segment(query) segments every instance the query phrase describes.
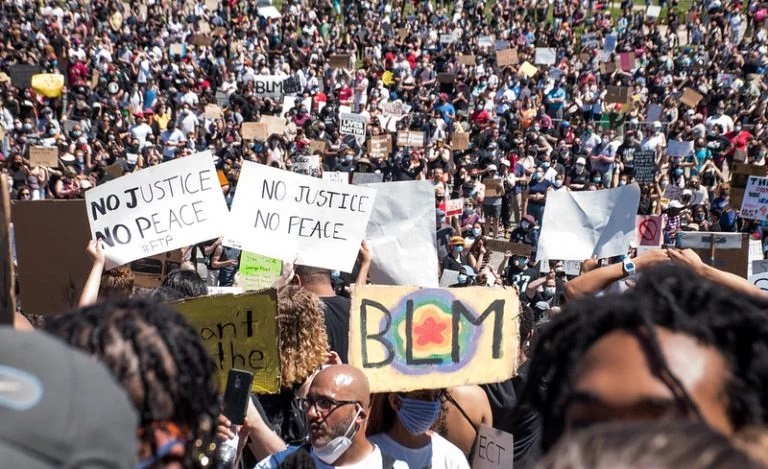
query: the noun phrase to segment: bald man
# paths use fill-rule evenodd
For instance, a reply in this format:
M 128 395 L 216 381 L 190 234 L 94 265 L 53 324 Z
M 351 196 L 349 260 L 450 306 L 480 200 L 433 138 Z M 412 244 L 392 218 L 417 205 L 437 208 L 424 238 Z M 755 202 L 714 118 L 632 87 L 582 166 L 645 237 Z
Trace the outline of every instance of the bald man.
M 300 400 L 301 407 L 305 412 L 309 430 L 308 443 L 298 447 L 290 447 L 265 459 L 258 464 L 255 469 L 277 469 L 286 458 L 297 451 L 307 451 L 319 469 L 338 468 L 371 469 L 408 469 L 406 464 L 382 453 L 378 447 L 366 439 L 365 435 L 370 401 L 370 392 L 368 380 L 360 369 L 347 365 L 332 365 L 319 372 L 312 381 L 306 397 Z

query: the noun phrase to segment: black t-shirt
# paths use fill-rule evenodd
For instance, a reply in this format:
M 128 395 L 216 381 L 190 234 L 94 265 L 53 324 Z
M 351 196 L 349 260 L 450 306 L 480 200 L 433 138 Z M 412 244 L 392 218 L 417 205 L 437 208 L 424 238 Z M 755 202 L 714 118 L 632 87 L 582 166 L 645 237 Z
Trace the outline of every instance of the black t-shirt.
M 343 363 L 348 363 L 348 354 L 349 342 L 348 340 L 351 303 L 350 299 L 339 296 L 321 297 L 320 299 L 324 306 L 325 326 L 328 339 L 331 350 L 337 352 Z
M 623 143 L 618 147 L 616 155 L 620 158 L 618 159 L 624 164 L 625 172 L 626 172 L 634 177 L 634 154 L 637 148 L 633 145 L 628 145 Z

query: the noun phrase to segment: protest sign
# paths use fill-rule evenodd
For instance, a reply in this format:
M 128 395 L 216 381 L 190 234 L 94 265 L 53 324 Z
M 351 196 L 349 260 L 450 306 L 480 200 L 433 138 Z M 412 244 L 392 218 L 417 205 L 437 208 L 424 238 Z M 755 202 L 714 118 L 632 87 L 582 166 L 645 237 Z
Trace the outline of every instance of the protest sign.
M 324 155 L 326 151 L 328 143 L 324 140 L 313 140 L 310 144 L 310 154 Z
M 459 385 L 501 382 L 512 376 L 517 366 L 519 339 L 519 302 L 514 290 L 473 287 L 457 289 L 426 289 L 377 285 L 359 287 L 353 291 L 350 319 L 349 363 L 362 370 L 368 378 L 373 392 L 393 392 L 426 389 L 448 388 Z
M 332 69 L 349 69 L 350 67 L 351 55 L 347 54 L 341 55 L 330 55 L 329 62 Z
M 505 50 L 509 48 L 509 41 L 500 39 L 496 39 L 494 43 L 494 49 L 497 51 L 501 50 Z
M 535 64 L 540 65 L 554 65 L 556 61 L 556 49 L 552 48 L 547 48 L 537 47 L 535 50 Z
M 339 118 L 340 124 L 339 133 L 343 135 L 350 135 L 354 136 L 357 142 L 361 145 L 364 143 L 366 136 L 366 127 L 369 119 L 363 115 L 351 113 L 340 113 Z
M 536 75 L 538 71 L 537 67 L 527 61 L 521 65 L 518 73 L 528 78 L 531 78 Z
M 605 36 L 605 38 L 603 50 L 609 53 L 611 53 L 615 52 L 617 41 L 617 35 L 615 34 L 610 34 Z
M 692 155 L 694 150 L 694 141 L 687 141 L 669 140 L 667 147 L 667 151 L 668 155 L 675 157 L 684 157 Z
M 679 232 L 677 239 L 677 248 L 692 248 L 705 263 L 721 270 L 735 274 L 743 278 L 747 278 L 748 271 L 749 245 L 747 234 L 743 233 L 683 232 Z
M 450 141 L 452 150 L 457 151 L 465 150 L 469 149 L 469 138 L 470 134 L 467 132 L 459 132 L 451 135 L 451 139 Z
M 520 243 L 514 243 L 509 241 L 493 239 L 486 239 L 485 243 L 487 250 L 504 253 L 508 251 L 513 255 L 526 257 L 530 256 L 533 249 L 531 245 Z
M 29 150 L 29 158 L 30 162 L 33 166 L 58 167 L 58 148 L 56 147 L 32 146 Z
M 650 18 L 657 18 L 660 16 L 661 12 L 661 6 L 657 5 L 648 5 L 646 12 L 646 16 Z
M 227 224 L 225 245 L 287 261 L 295 261 L 299 264 L 347 272 L 351 272 L 374 204 L 375 190 L 359 186 L 334 184 L 318 178 L 308 177 L 245 160 L 242 167 L 238 185 Z
M 441 34 L 439 39 L 441 44 L 451 44 L 455 42 L 457 37 L 452 34 Z
M 367 184 L 374 183 L 381 183 L 383 180 L 383 173 L 372 173 L 354 172 L 352 174 L 351 183 L 355 185 Z
M 747 160 L 747 155 L 746 151 L 743 150 L 738 148 L 734 148 L 733 155 L 733 161 L 739 163 L 745 163 Z
M 119 177 L 124 174 L 124 169 L 120 163 L 117 162 L 105 167 L 105 171 L 107 175 L 114 179 Z
M 424 147 L 425 133 L 420 131 L 399 131 L 397 134 L 397 145 L 401 147 Z
M 475 56 L 473 55 L 460 55 L 458 58 L 458 63 L 464 65 L 472 66 L 476 65 Z
M 253 91 L 256 96 L 267 97 L 276 100 L 282 99 L 283 95 L 282 83 L 285 78 L 284 76 L 258 75 L 253 76 Z
M 595 49 L 599 47 L 599 39 L 597 33 L 583 33 L 580 38 L 581 48 L 583 50 L 591 49 Z
M 495 46 L 495 40 L 493 36 L 487 35 L 483 35 L 478 37 L 478 47 L 483 48 L 491 48 Z
M 25 312 L 35 314 L 56 314 L 68 311 L 77 306 L 84 283 L 91 269 L 91 263 L 84 251 L 90 239 L 85 200 L 69 200 L 16 201 L 12 204 L 11 211 L 14 230 L 19 280 L 21 286 L 20 299 Z M 41 229 L 41 220 L 47 224 L 56 229 Z
M 277 305 L 276 294 L 274 289 L 262 292 L 239 295 L 209 296 L 196 298 L 174 304 L 175 309 L 196 329 L 214 363 L 218 375 L 219 389 L 223 392 L 226 386 L 228 371 L 234 368 L 254 373 L 251 391 L 258 393 L 278 393 L 280 386 L 280 374 L 277 337 L 278 333 L 276 323 Z
M 169 45 L 169 55 L 172 57 L 184 57 L 186 54 L 186 44 L 180 43 L 173 43 Z
M 496 62 L 499 67 L 503 67 L 509 65 L 516 65 L 519 61 L 518 54 L 516 49 L 506 49 L 504 50 L 498 50 L 496 53 Z
M 768 261 L 764 260 L 763 244 L 762 240 L 751 238 L 749 240 L 747 267 L 747 275 L 748 277 L 754 274 L 762 272 L 768 269 L 763 268 L 761 263 L 764 262 L 767 267 L 768 265 Z M 758 271 L 754 271 L 755 267 L 757 267 Z
M 174 250 L 168 252 L 137 260 L 130 263 L 130 269 L 134 275 L 134 283 L 137 288 L 153 288 L 162 284 L 169 272 L 179 268 L 181 263 L 181 250 Z
M 661 117 L 662 107 L 658 104 L 653 103 L 648 105 L 647 110 L 647 116 L 646 120 L 649 122 L 659 121 Z
M 751 262 L 752 275 L 754 275 L 768 272 L 768 260 L 762 259 L 758 259 L 760 260 L 755 260 Z
M 375 158 L 388 158 L 391 151 L 391 134 L 382 134 L 384 135 L 371 136 L 368 140 L 368 152 L 370 157 Z
M 260 290 L 271 287 L 281 274 L 282 270 L 282 263 L 280 260 L 245 251 L 241 252 L 239 267 L 239 277 L 236 283 L 238 287 L 240 287 L 247 291 L 254 290 Z
M 636 224 L 634 240 L 633 242 L 635 246 L 660 246 L 663 240 L 662 233 L 662 224 L 660 216 L 646 215 L 636 215 Z
M 623 52 L 619 54 L 619 65 L 622 70 L 627 72 L 632 70 L 635 65 L 635 56 L 634 52 Z
M 286 120 L 281 117 L 262 114 L 259 122 L 267 124 L 268 128 L 268 134 L 271 135 L 273 134 L 282 135 L 285 131 L 287 127 Z
M 32 76 L 30 85 L 34 93 L 53 99 L 57 98 L 61 95 L 65 82 L 65 76 L 59 73 L 40 73 Z
M 449 84 L 454 82 L 456 78 L 456 74 L 454 73 L 438 73 L 437 76 L 437 81 L 440 83 L 445 83 Z
M 214 120 L 219 119 L 223 117 L 223 111 L 221 107 L 215 104 L 209 104 L 204 107 L 203 117 Z
M 645 183 L 650 184 L 654 183 L 657 169 L 656 162 L 656 152 L 653 150 L 635 150 L 633 155 L 634 175 L 636 182 L 643 184 Z
M 218 182 L 211 152 L 202 152 L 189 157 L 181 158 L 116 179 L 88 190 L 85 195 L 88 219 L 94 240 L 102 240 L 108 269 L 155 254 L 196 244 L 203 241 L 219 237 L 223 234 L 227 211 L 226 203 Z
M 320 155 L 298 155 L 294 157 L 292 169 L 294 173 L 310 176 L 320 178 L 321 176 L 321 170 Z
M 607 86 L 606 91 L 605 97 L 604 99 L 606 103 L 618 103 L 625 104 L 630 101 L 630 93 L 631 89 L 628 87 L 611 86 Z
M 282 81 L 282 89 L 284 94 L 293 94 L 301 92 L 301 82 L 299 78 L 295 75 L 289 77 Z
M 211 286 L 206 287 L 208 288 L 207 296 L 228 295 L 238 295 L 243 293 L 243 289 L 239 287 L 233 287 Z
M 372 283 L 387 285 L 412 285 L 428 287 L 436 287 L 438 283 L 438 263 L 435 225 L 434 190 L 430 181 L 404 181 L 373 184 L 366 186 L 377 189 L 376 200 L 366 231 L 366 240 L 373 259 L 370 275 Z
M 13 239 L 11 224 L 11 213 L 9 197 L 10 192 L 8 178 L 0 178 L 0 298 L 0 324 L 13 326 L 16 312 L 16 300 L 13 249 Z
M 228 105 L 229 103 L 229 98 L 227 94 L 220 90 L 218 90 L 215 95 L 216 104 L 220 106 L 220 107 L 224 107 Z
M 347 172 L 332 171 L 328 171 L 323 173 L 322 179 L 336 184 L 349 184 L 349 173 Z
M 703 95 L 696 91 L 690 88 L 684 88 L 682 97 L 680 99 L 681 102 L 691 108 L 696 108 L 699 102 L 703 99 Z
M 673 200 L 682 201 L 682 194 L 683 190 L 679 186 L 675 184 L 669 184 L 666 188 L 663 194 L 663 198 L 669 200 L 669 201 Z
M 735 208 L 741 206 L 747 185 L 749 176 L 753 176 L 764 177 L 768 176 L 768 166 L 761 166 L 737 163 L 732 164 L 730 200 L 731 206 Z
M 283 99 L 281 112 L 279 116 L 285 118 L 289 112 L 295 107 L 302 106 L 308 111 L 311 109 L 312 103 L 312 98 L 308 97 L 306 98 L 295 97 L 289 96 L 285 96 Z
M 19 88 L 29 88 L 31 85 L 32 76 L 38 74 L 42 69 L 36 65 L 20 64 L 8 66 L 8 74 L 10 78 L 12 86 Z
M 445 269 L 442 273 L 439 284 L 440 288 L 447 288 L 457 284 L 458 280 L 459 271 L 447 269 Z
M 210 35 L 206 34 L 193 34 L 195 35 L 190 35 L 187 41 L 190 45 L 209 47 L 212 45 L 212 39 Z M 183 55 L 184 54 L 178 54 Z
M 763 273 L 750 276 L 748 280 L 754 285 L 759 288 L 764 292 L 768 293 L 768 273 Z
M 257 140 L 262 142 L 267 140 L 269 136 L 269 127 L 267 123 L 261 122 L 244 122 L 241 126 L 241 137 L 245 140 Z
M 748 182 L 745 189 L 740 211 L 740 216 L 743 218 L 762 221 L 768 221 L 768 178 L 763 177 L 749 176 Z
M 577 192 L 553 191 L 548 194 L 537 251 L 537 259 L 581 260 L 590 258 L 595 255 L 599 258 L 605 258 L 626 254 L 635 232 L 636 215 L 640 197 L 640 189 L 636 183 L 622 187 L 590 192 Z
M 514 464 L 514 439 L 513 435 L 484 424 L 481 424 L 478 431 L 473 450 L 472 469 L 496 469 L 501 468 L 508 469 L 512 469 Z
M 599 64 L 599 70 L 601 74 L 610 74 L 614 73 L 617 69 L 617 67 L 616 62 L 612 61 L 607 61 Z
M 458 198 L 456 199 L 451 199 L 446 201 L 446 206 L 445 211 L 446 217 L 449 217 L 461 215 L 463 213 L 464 205 L 464 198 Z
M 491 178 L 486 178 L 481 181 L 485 187 L 485 197 L 500 197 L 504 195 L 504 190 L 503 183 L 501 179 Z

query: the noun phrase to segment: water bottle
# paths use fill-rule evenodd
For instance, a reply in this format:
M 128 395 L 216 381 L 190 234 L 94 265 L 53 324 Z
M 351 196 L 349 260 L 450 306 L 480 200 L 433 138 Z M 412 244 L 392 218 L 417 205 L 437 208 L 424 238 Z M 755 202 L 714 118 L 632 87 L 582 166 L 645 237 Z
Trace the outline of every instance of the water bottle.
M 235 436 L 231 439 L 223 441 L 219 446 L 218 452 L 219 460 L 218 469 L 234 469 L 238 454 L 237 453 L 239 437 L 236 433 Z

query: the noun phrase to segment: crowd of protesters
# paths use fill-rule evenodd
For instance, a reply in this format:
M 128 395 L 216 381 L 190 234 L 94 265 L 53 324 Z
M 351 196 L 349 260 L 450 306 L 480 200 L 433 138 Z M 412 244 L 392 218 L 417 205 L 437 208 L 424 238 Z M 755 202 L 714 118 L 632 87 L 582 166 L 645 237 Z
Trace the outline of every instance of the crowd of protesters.
M 372 395 L 366 374 L 348 364 L 349 284 L 365 285 L 372 258 L 364 242 L 355 272 L 345 273 L 286 263 L 277 282 L 281 393 L 252 397 L 242 426 L 233 426 L 220 412 L 215 369 L 193 327 L 165 303 L 206 294 L 208 287 L 235 285 L 240 252 L 215 240 L 185 249 L 183 266 L 155 289 L 136 289 L 127 267 L 104 272 L 104 253 L 97 242 L 87 248 L 94 265 L 76 311 L 40 319 L 17 315 L 16 327 L 46 332 L 1 331 L 3 386 L 0 390 L 0 459 L 15 467 L 218 467 L 221 442 L 237 438 L 241 467 L 469 468 L 481 423 L 513 434 L 515 467 L 623 467 L 637 461 L 656 467 L 768 467 L 768 296 L 745 279 L 707 265 L 692 250 L 675 248 L 680 231 L 743 232 L 768 250 L 768 223 L 741 217 L 730 190 L 736 164 L 768 168 L 768 4 L 756 1 L 662 2 L 658 10 L 642 1 L 601 2 L 572 0 L 436 1 L 375 0 L 358 2 L 294 0 L 278 5 L 267 2 L 11 0 L 0 6 L 0 152 L 13 200 L 74 199 L 115 177 L 210 149 L 228 202 L 232 199 L 244 159 L 321 178 L 327 172 L 380 174 L 383 181 L 429 180 L 434 187 L 439 271 L 457 271 L 457 286 L 514 287 L 520 299 L 520 367 L 507 382 Z M 639 215 L 660 215 L 665 248 L 605 261 L 584 259 L 579 276 L 566 275 L 563 260 L 540 266 L 535 254 L 548 196 L 555 191 L 597 191 L 640 182 Z M 341 130 L 340 111 L 367 116 L 366 140 L 389 134 L 392 147 L 382 154 Z M 64 77 L 60 91 L 19 85 L 19 65 Z M 261 139 L 243 138 L 243 125 L 285 112 L 285 129 Z M 531 255 L 508 251 L 499 265 L 490 265 L 490 239 L 530 245 Z M 290 81 L 296 91 L 277 98 L 256 85 L 265 74 Z M 653 181 L 636 181 L 635 153 L 653 152 Z M 57 148 L 58 164 L 41 164 L 30 155 L 36 147 Z M 446 218 L 445 201 L 463 197 L 463 213 Z M 422 141 L 397 145 L 398 132 L 418 131 Z M 693 142 L 688 153 L 669 155 L 669 142 Z M 515 50 L 516 60 L 499 66 L 497 51 Z M 627 100 L 613 103 L 615 89 L 623 90 Z

